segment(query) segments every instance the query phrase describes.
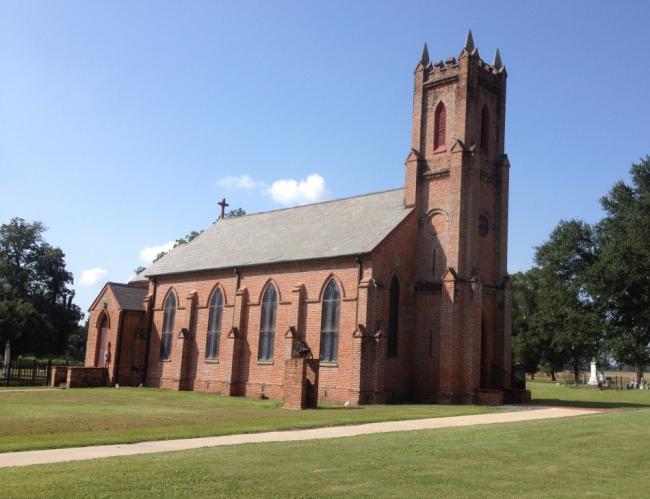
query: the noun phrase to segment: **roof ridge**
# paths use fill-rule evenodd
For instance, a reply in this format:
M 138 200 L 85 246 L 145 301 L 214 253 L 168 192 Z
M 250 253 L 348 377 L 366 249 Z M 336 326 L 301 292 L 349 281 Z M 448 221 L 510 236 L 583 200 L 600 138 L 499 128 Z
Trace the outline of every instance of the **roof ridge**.
M 284 211 L 303 208 L 348 200 L 363 197 L 387 193 L 405 189 L 402 187 L 362 194 L 354 195 L 342 198 L 333 199 L 295 206 L 292 206 L 247 214 L 228 218 L 218 219 L 213 225 L 219 222 L 223 222 L 259 215 Z
M 106 285 L 114 285 L 126 287 L 134 287 L 127 283 L 122 283 L 111 281 L 107 281 Z M 131 282 L 130 280 L 129 282 Z

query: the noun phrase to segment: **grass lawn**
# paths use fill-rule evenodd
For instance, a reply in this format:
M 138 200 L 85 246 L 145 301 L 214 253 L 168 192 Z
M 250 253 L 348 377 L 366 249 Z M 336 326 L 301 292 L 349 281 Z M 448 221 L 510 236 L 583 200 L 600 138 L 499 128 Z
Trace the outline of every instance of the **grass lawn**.
M 383 421 L 484 413 L 492 409 L 476 406 L 422 405 L 377 405 L 345 408 L 335 407 L 298 411 L 283 409 L 278 401 L 228 397 L 194 392 L 176 392 L 142 388 L 99 388 L 93 389 L 55 390 L 14 392 L 0 392 L 0 452 L 48 448 L 135 442 L 139 441 L 209 436 Z
M 533 381 L 528 381 L 527 386 L 531 391 L 534 404 L 582 407 L 605 408 L 650 408 L 650 390 L 600 390 L 596 388 L 578 387 L 551 382 Z
M 650 410 L 646 409 L 546 421 L 386 434 L 332 440 L 248 445 L 0 470 L 3 497 L 269 497 L 359 496 L 372 497 L 647 497 L 650 483 L 648 443 Z

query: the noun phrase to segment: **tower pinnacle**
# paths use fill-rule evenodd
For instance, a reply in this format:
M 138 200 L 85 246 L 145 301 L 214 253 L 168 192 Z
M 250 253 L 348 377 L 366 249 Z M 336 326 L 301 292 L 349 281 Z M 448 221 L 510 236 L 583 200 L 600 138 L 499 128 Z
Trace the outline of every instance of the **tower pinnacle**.
M 504 67 L 501 58 L 499 49 L 497 47 L 496 52 L 494 58 L 493 65 L 495 69 L 499 70 Z
M 422 54 L 420 62 L 423 66 L 427 66 L 430 62 L 427 44 L 425 43 L 424 45 Z
M 469 52 L 471 53 L 475 48 L 473 37 L 471 29 L 468 32 L 464 48 Z

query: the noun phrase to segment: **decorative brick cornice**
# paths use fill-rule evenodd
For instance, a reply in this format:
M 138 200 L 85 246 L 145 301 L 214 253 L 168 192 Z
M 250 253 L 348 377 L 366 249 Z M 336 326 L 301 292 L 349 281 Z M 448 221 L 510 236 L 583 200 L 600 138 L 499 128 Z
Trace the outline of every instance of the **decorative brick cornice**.
M 436 295 L 441 293 L 442 287 L 441 282 L 431 282 L 419 281 L 414 283 L 414 293 L 421 295 Z
M 436 180 L 448 178 L 450 177 L 450 169 L 444 169 L 442 170 L 430 170 L 423 173 L 422 177 L 429 180 Z

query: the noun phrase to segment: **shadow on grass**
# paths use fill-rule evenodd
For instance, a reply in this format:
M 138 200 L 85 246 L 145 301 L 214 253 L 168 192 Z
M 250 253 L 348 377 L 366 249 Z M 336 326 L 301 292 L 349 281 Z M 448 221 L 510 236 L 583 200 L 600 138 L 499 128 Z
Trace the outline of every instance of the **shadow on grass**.
M 533 398 L 530 405 L 557 406 L 576 407 L 600 409 L 617 409 L 633 408 L 637 409 L 646 408 L 650 408 L 650 402 L 646 403 L 616 402 L 593 401 L 568 400 L 548 398 Z

